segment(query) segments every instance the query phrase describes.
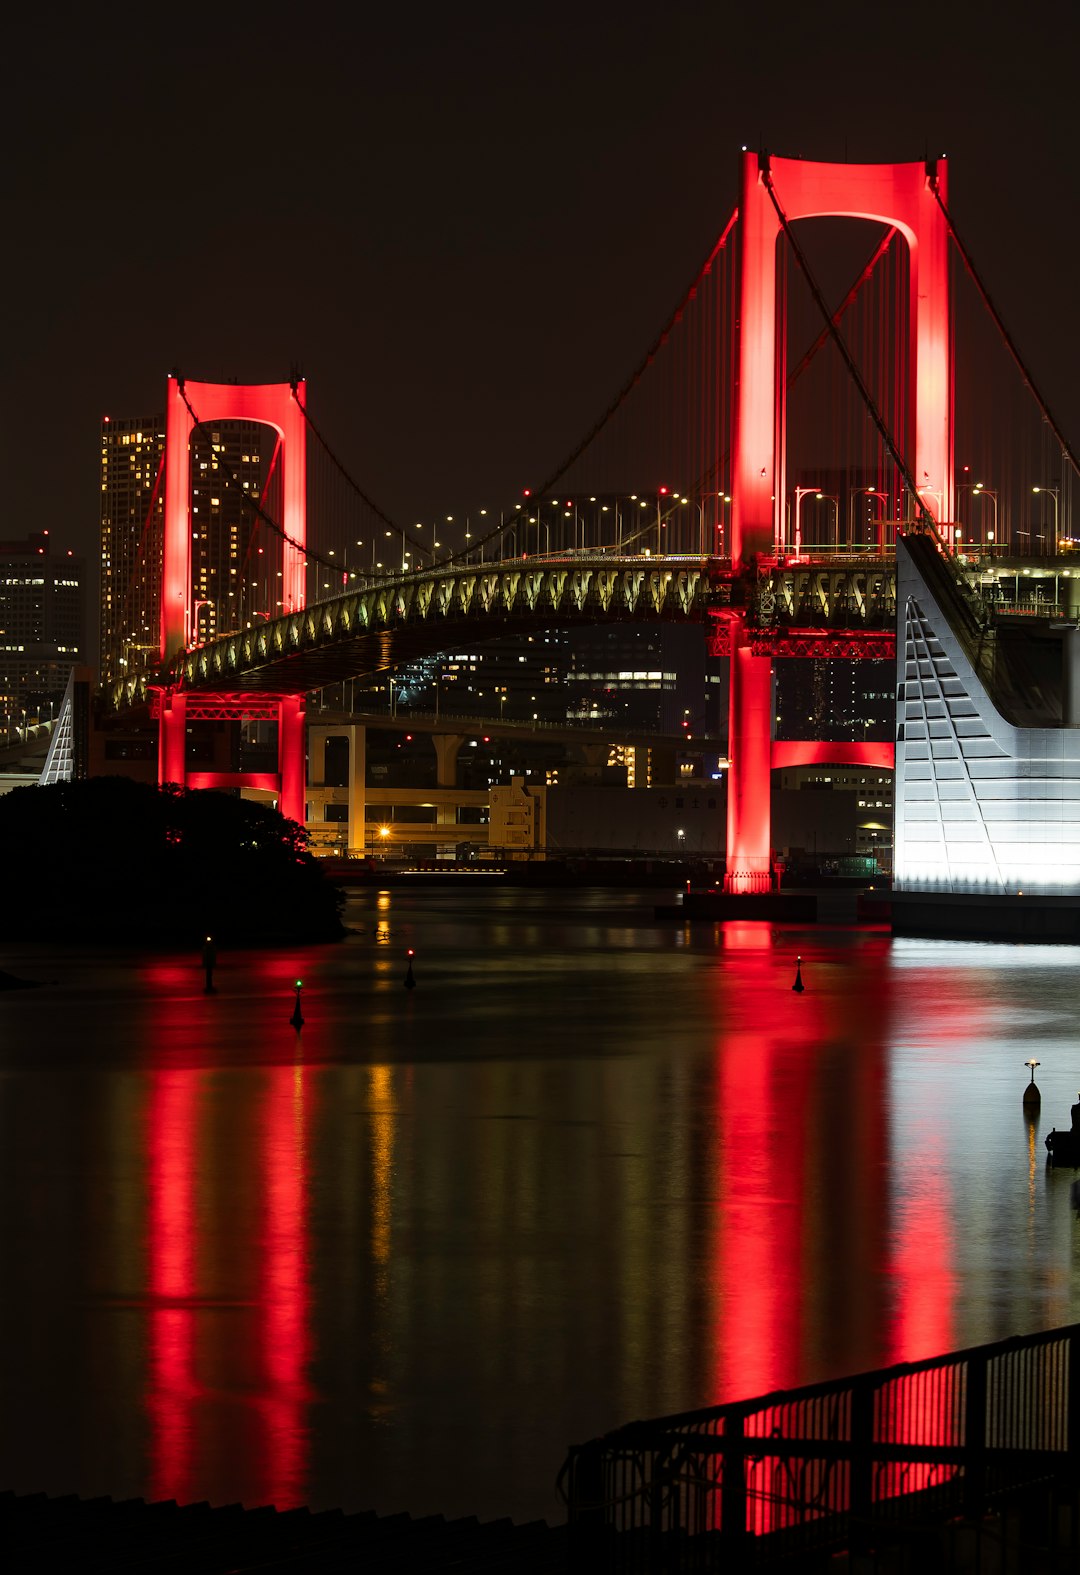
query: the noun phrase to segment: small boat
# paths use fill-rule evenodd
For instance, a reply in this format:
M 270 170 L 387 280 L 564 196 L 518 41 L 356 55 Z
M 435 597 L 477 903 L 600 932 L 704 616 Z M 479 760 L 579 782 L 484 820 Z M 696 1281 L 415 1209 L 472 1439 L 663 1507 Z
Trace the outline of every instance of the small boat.
M 1049 1154 L 1049 1163 L 1053 1166 L 1064 1166 L 1080 1168 L 1080 1101 L 1071 1107 L 1071 1128 L 1064 1130 L 1053 1129 L 1046 1135 L 1045 1144 Z

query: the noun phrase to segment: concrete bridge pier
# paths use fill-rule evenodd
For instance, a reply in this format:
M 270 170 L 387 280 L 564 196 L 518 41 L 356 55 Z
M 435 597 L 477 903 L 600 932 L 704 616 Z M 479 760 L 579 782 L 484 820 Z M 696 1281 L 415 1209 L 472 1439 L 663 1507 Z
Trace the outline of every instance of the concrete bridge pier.
M 769 893 L 772 884 L 771 847 L 772 658 L 754 655 L 747 640 L 745 625 L 741 621 L 732 623 L 731 638 L 729 708 L 729 757 L 725 891 L 737 894 Z
M 308 729 L 308 784 L 313 789 L 324 790 L 335 785 L 347 790 L 348 815 L 347 828 L 347 846 L 350 851 L 364 853 L 366 844 L 366 726 L 354 723 L 312 723 Z M 342 737 L 348 741 L 348 769 L 345 783 L 327 784 L 326 752 L 329 739 Z M 317 825 L 322 819 L 327 794 L 323 792 L 313 799 L 310 820 Z
M 433 741 L 436 757 L 436 783 L 439 788 L 454 788 L 456 784 L 456 769 L 458 756 L 465 736 L 457 734 L 434 734 Z
M 186 765 L 187 697 L 183 692 L 166 691 L 162 696 L 159 724 L 158 780 L 161 785 L 171 784 L 186 786 Z
M 280 783 L 279 808 L 282 815 L 304 827 L 306 820 L 305 698 L 301 696 L 282 697 L 278 707 L 278 767 Z

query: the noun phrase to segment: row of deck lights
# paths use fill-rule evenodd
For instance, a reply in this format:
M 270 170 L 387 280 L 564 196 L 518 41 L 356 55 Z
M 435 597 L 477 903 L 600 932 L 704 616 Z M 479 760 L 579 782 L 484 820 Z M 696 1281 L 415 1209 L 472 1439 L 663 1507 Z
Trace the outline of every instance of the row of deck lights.
M 706 494 L 701 501 L 662 486 L 655 494 L 657 551 L 662 551 L 663 535 L 675 508 L 695 507 L 698 514 L 699 550 L 706 551 L 706 512 L 711 502 L 714 509 L 713 532 L 716 539 L 712 549 L 722 554 L 725 530 L 724 510 L 732 503 L 731 494 L 720 492 Z M 562 518 L 574 520 L 574 537 L 576 545 L 579 514 L 584 502 L 554 498 L 535 506 L 536 513 L 517 514 L 512 523 L 503 527 L 506 535 L 513 537 L 516 556 L 518 528 L 526 525 L 545 532 L 545 553 L 550 553 L 550 527 L 541 514 L 545 505 L 561 512 Z M 797 554 L 802 546 L 802 502 L 807 497 L 833 504 L 835 534 L 839 545 L 839 497 L 812 486 L 799 486 L 793 492 L 793 543 Z M 990 499 L 993 510 L 993 527 L 981 536 L 993 554 L 998 537 L 998 492 L 980 483 L 959 485 L 958 492 L 969 491 L 973 497 Z M 875 500 L 887 507 L 890 494 L 871 488 L 856 488 L 850 492 L 848 545 L 855 546 L 856 506 L 860 499 Z M 625 543 L 622 537 L 622 519 L 617 498 L 614 504 L 600 503 L 600 515 L 615 513 L 616 549 L 633 544 L 652 530 L 651 522 L 634 531 Z M 1060 488 L 1038 485 L 1032 487 L 1033 495 L 1049 494 L 1054 506 L 1052 555 L 1058 553 L 1060 542 Z M 422 551 L 415 552 L 405 545 L 406 535 L 401 531 L 401 572 L 422 566 Z M 349 569 L 347 549 L 343 555 L 342 586 L 363 576 L 363 570 Z M 392 571 L 395 567 L 375 558 L 375 543 L 373 539 L 370 571 Z M 438 523 L 434 523 L 430 560 L 433 567 L 443 544 L 436 534 Z M 625 502 L 647 510 L 653 499 L 630 493 Z M 466 515 L 464 537 L 466 557 L 475 535 L 470 528 L 472 517 Z M 920 495 L 937 500 L 940 513 L 942 494 L 926 486 L 919 488 Z M 954 527 L 953 540 L 958 551 L 964 539 L 961 527 Z M 1023 539 L 1046 539 L 1035 532 L 1018 532 Z M 884 513 L 871 522 L 883 527 L 887 522 Z M 477 518 L 486 522 L 488 509 L 479 509 Z M 587 502 L 594 507 L 598 502 L 597 495 L 589 495 Z M 424 522 L 417 521 L 413 528 L 418 531 L 426 529 Z M 452 526 L 456 516 L 447 513 L 445 522 Z M 392 541 L 396 532 L 386 528 L 385 537 Z M 356 539 L 356 548 L 364 548 L 364 540 Z M 482 538 L 487 534 L 486 523 L 479 532 Z M 323 589 L 331 589 L 331 582 L 323 581 Z M 327 556 L 336 556 L 336 549 L 330 548 Z M 581 520 L 583 541 L 585 522 Z

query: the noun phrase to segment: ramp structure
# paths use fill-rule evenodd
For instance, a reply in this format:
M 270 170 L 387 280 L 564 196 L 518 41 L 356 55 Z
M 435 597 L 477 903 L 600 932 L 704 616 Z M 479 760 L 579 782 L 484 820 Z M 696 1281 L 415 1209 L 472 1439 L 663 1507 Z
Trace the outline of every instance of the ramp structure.
M 1068 683 L 1080 632 L 1070 626 L 1060 634 L 1065 700 L 1057 716 L 1044 714 L 1039 725 L 1024 725 L 1005 673 L 998 674 L 992 631 L 981 626 L 975 604 L 966 598 L 931 539 L 907 535 L 897 543 L 898 671 L 896 750 L 894 889 L 897 894 L 1022 899 L 1080 899 L 1080 728 L 1072 716 L 1074 687 Z

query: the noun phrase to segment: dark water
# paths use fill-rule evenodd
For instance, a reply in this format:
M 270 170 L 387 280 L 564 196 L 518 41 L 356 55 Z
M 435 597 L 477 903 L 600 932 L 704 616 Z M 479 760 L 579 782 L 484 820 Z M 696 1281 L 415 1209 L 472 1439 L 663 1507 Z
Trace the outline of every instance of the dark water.
M 0 1486 L 37 1491 L 558 1518 L 553 1479 L 569 1445 L 630 1419 L 760 1392 L 1080 1319 L 1080 1224 L 1070 1204 L 1071 1171 L 1046 1172 L 1042 1137 L 1078 1097 L 1077 948 L 894 941 L 884 932 L 789 931 L 754 923 L 685 929 L 651 922 L 653 894 L 423 890 L 361 895 L 350 908 L 358 933 L 338 948 L 220 956 L 215 997 L 203 995 L 200 957 L 7 949 L 0 966 L 46 986 L 0 996 Z M 1030 1132 L 1020 1112 L 1027 1055 L 1041 1060 L 1044 1121 Z M 304 978 L 302 1034 L 289 1026 L 294 978 Z M 417 947 L 415 992 L 402 989 L 407 946 Z M 790 990 L 799 951 L 807 992 Z

